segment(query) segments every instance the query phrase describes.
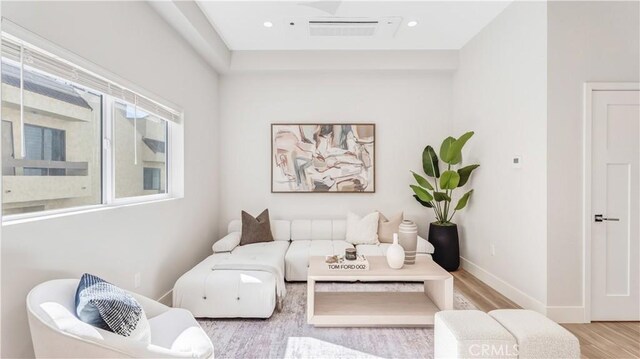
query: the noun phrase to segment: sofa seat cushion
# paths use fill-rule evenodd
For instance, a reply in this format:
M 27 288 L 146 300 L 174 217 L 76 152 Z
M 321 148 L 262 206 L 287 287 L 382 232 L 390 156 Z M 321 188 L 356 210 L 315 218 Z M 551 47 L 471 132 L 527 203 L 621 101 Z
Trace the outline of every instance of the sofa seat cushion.
M 352 245 L 343 240 L 297 240 L 292 242 L 286 254 L 285 260 L 286 270 L 286 280 L 291 281 L 306 281 L 310 255 L 311 256 L 342 255 L 345 253 L 345 249 L 354 247 Z
M 362 254 L 366 256 L 385 256 L 387 251 L 391 244 L 389 243 L 381 243 L 377 244 L 362 244 L 356 245 L 357 253 Z M 417 251 L 417 255 L 426 254 L 434 254 L 434 249 L 433 245 L 423 238 L 418 235 Z
M 265 258 L 269 258 L 268 262 L 272 263 L 276 261 L 280 267 L 282 273 L 284 273 L 285 254 L 286 254 L 289 247 L 289 242 L 281 241 L 273 241 L 271 242 L 264 242 L 245 245 L 236 247 L 231 253 L 231 255 L 239 255 L 256 259 Z
M 370 256 L 385 256 L 388 249 L 391 244 L 387 243 L 381 243 L 377 244 L 360 244 L 356 246 L 357 254 L 361 255 Z
M 198 324 L 190 312 L 183 309 L 173 308 L 149 320 L 149 324 L 151 328 L 151 344 L 174 351 L 188 353 L 194 358 L 208 358 L 213 356 L 213 346 L 211 340 Z
M 363 254 L 366 256 L 387 256 L 387 250 L 392 243 L 380 243 L 378 244 L 359 244 L 355 247 L 359 254 Z M 418 236 L 418 247 L 416 251 L 417 255 L 426 254 L 433 254 L 433 245 L 423 238 Z

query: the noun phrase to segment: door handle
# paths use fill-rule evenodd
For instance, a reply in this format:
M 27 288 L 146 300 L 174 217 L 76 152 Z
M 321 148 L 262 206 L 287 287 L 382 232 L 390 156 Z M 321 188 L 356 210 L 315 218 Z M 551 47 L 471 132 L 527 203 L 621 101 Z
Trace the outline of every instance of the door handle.
M 612 221 L 620 221 L 620 219 L 618 218 L 606 218 L 601 214 L 596 214 L 594 217 L 595 222 Z

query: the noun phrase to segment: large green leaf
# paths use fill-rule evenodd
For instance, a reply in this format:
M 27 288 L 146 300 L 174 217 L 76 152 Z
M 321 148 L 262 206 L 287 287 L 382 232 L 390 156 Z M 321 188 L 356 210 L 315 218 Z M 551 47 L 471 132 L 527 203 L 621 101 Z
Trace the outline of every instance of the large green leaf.
M 426 146 L 424 150 L 422 155 L 423 169 L 426 174 L 431 177 L 438 178 L 440 177 L 440 174 L 438 162 L 438 158 L 434 150 L 431 146 Z
M 451 145 L 450 150 L 453 153 L 451 162 L 448 163 L 452 164 L 457 164 L 462 162 L 462 149 L 468 140 L 475 134 L 471 131 L 464 134 L 459 138 Z
M 451 170 L 450 170 L 443 172 L 441 175 L 440 181 L 440 185 L 441 189 L 445 190 L 446 189 L 455 189 L 458 185 L 460 178 L 459 174 L 455 171 Z
M 429 208 L 433 208 L 433 205 L 429 202 L 422 201 L 418 196 L 414 194 L 413 197 L 422 205 Z
M 439 202 L 446 201 L 450 202 L 451 200 L 451 199 L 446 193 L 442 192 L 434 192 L 433 195 L 435 201 Z
M 463 209 L 467 204 L 469 199 L 473 192 L 473 190 L 470 190 L 463 195 L 458 202 L 455 208 L 456 211 L 459 210 Z
M 457 171 L 460 176 L 460 180 L 458 184 L 458 188 L 464 186 L 467 182 L 473 170 L 474 170 L 479 167 L 479 164 L 474 164 L 472 165 L 466 166 L 458 169 Z
M 425 202 L 429 202 L 433 200 L 433 197 L 428 191 L 421 187 L 414 185 L 410 185 L 414 192 L 418 197 L 421 200 Z
M 426 188 L 430 190 L 434 190 L 434 189 L 430 183 L 423 177 L 419 175 L 412 171 L 411 171 L 415 179 L 420 186 Z
M 451 164 L 457 164 L 462 162 L 462 149 L 468 140 L 473 136 L 474 132 L 471 131 L 464 134 L 457 139 L 452 138 L 454 137 L 449 137 L 444 140 L 440 152 L 440 159 L 446 163 Z
M 451 158 L 451 148 L 452 144 L 457 140 L 451 136 L 446 138 L 445 139 L 441 144 L 439 156 L 440 154 L 440 159 L 446 163 L 450 163 L 451 161 L 450 156 Z

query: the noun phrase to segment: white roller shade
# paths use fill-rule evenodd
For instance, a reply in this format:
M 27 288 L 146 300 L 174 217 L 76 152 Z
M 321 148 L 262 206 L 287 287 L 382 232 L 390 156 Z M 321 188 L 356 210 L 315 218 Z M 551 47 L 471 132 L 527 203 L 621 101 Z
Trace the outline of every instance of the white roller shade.
M 22 65 L 27 69 L 41 71 L 69 81 L 120 99 L 130 103 L 137 103 L 138 107 L 161 118 L 174 122 L 181 122 L 181 112 L 164 105 L 113 81 L 89 71 L 66 60 L 26 43 L 3 34 L 2 39 L 2 57 L 10 60 L 19 63 L 21 58 L 20 53 L 22 47 Z

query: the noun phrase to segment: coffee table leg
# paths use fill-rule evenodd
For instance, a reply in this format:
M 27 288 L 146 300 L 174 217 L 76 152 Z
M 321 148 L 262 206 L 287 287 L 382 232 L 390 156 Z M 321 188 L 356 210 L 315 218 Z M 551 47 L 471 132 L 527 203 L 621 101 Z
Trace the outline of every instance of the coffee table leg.
M 315 280 L 307 278 L 307 316 L 308 324 L 312 324 L 312 319 L 314 315 L 314 310 L 315 306 L 314 302 L 315 288 Z
M 433 302 L 441 310 L 453 310 L 453 277 L 449 278 L 444 280 L 433 280 L 424 282 L 424 287 L 425 293 Z

